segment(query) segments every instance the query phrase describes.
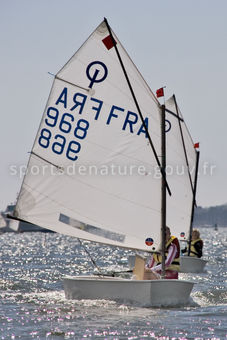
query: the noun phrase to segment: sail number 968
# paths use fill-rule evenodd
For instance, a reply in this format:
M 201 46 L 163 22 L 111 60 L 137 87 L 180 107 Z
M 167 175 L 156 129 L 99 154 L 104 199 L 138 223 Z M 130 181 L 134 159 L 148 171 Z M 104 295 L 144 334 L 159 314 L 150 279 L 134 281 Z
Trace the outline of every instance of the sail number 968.
M 68 141 L 63 134 L 57 134 L 53 136 L 52 135 L 51 129 L 43 128 L 40 133 L 38 141 L 39 145 L 44 148 L 48 148 L 51 146 L 53 152 L 60 155 L 65 152 L 67 158 L 74 161 L 78 158 L 77 154 L 81 151 L 81 145 L 78 141 L 74 140 Z M 83 139 L 86 137 L 89 126 L 89 122 L 85 119 L 81 119 L 77 121 L 76 126 L 73 127 L 71 123 L 74 122 L 74 116 L 68 113 L 64 113 L 61 118 L 59 125 L 59 130 L 61 133 L 68 134 L 74 129 L 73 133 L 76 139 Z M 49 107 L 47 111 L 47 117 L 45 120 L 45 124 L 49 127 L 55 127 L 57 124 L 59 116 L 59 111 L 53 107 Z

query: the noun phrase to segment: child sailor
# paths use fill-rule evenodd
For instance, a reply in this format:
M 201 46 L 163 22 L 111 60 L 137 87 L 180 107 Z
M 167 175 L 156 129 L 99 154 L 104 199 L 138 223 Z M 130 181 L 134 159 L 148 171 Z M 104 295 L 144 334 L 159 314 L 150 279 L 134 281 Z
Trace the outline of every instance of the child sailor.
M 170 228 L 166 226 L 166 241 L 165 250 L 166 248 L 165 255 L 165 278 L 168 279 L 178 279 L 178 273 L 180 269 L 180 247 L 178 239 L 174 236 L 171 236 Z M 145 273 L 147 273 L 151 272 L 155 274 L 159 274 L 157 276 L 161 275 L 161 269 L 162 257 L 160 254 L 154 253 L 150 258 L 146 266 L 145 267 Z

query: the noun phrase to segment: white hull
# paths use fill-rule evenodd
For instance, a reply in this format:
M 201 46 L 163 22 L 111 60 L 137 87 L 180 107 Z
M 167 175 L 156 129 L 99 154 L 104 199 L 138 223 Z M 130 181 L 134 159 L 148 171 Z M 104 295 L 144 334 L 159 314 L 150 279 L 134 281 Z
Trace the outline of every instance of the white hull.
M 204 268 L 206 264 L 208 261 L 204 260 L 203 259 L 189 256 L 181 256 L 180 261 L 180 272 L 185 273 L 199 273 L 204 271 Z
M 189 301 L 190 294 L 192 290 L 194 283 L 190 281 L 174 280 L 130 280 L 126 279 L 105 277 L 89 276 L 79 276 L 75 277 L 64 277 L 64 285 L 65 295 L 67 299 L 104 299 L 113 300 L 121 302 L 135 303 L 144 306 L 179 306 L 187 304 Z

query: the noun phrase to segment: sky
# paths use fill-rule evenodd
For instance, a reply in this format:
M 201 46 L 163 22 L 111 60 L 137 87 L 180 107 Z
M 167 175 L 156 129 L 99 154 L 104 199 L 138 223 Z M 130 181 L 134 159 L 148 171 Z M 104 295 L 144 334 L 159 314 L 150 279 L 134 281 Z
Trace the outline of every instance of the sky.
M 227 0 L 167 0 L 163 1 L 151 0 L 116 0 L 112 1 L 102 0 L 36 0 L 0 0 L 0 77 L 0 104 L 0 210 L 4 210 L 8 204 L 14 203 L 19 192 L 23 177 L 19 172 L 15 176 L 10 170 L 13 165 L 23 171 L 33 144 L 51 87 L 54 78 L 47 72 L 56 74 L 106 16 L 110 25 L 154 93 L 160 87 L 165 86 L 165 98 L 169 97 L 174 93 L 193 140 L 200 143 L 200 165 L 197 192 L 197 205 L 204 207 L 227 204 L 227 159 L 226 144 L 227 106 L 225 102 L 227 90 Z

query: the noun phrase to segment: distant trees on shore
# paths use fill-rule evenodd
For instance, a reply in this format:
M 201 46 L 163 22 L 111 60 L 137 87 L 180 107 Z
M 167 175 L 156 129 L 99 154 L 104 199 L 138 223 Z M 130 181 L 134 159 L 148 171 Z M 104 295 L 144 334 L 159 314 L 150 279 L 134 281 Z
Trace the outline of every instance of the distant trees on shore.
M 227 204 L 222 205 L 209 207 L 202 208 L 204 207 L 197 207 L 195 210 L 194 222 L 194 226 L 198 226 L 209 225 L 213 226 L 217 223 L 217 226 L 227 226 Z

